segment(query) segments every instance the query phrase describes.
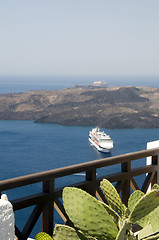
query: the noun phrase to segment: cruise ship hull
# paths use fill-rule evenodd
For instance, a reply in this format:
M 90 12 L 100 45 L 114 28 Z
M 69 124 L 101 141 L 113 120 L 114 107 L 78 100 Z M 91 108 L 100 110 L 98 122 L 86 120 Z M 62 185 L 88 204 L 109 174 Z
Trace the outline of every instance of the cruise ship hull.
M 101 147 L 94 141 L 90 138 L 89 137 L 89 141 L 92 145 L 93 146 L 100 152 L 106 153 L 110 153 L 110 149 L 103 148 Z
M 91 129 L 93 130 L 89 132 L 89 141 L 93 147 L 94 146 L 98 151 L 105 153 L 110 153 L 110 152 L 113 147 L 113 142 L 109 135 L 105 134 L 105 133 L 100 131 L 98 127 L 93 129 Z

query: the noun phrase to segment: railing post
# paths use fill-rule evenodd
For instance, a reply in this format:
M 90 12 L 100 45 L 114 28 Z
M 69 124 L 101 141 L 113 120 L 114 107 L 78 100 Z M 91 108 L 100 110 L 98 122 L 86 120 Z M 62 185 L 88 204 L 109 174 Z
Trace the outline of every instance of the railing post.
M 126 172 L 128 174 L 127 177 L 127 178 L 123 184 L 122 183 L 121 196 L 122 202 L 127 205 L 128 199 L 130 195 L 130 173 L 131 165 L 131 161 L 126 161 L 128 162 L 121 163 L 121 172 Z
M 86 172 L 86 181 L 90 181 L 92 183 L 89 185 L 89 189 L 88 187 L 87 192 L 91 194 L 92 196 L 96 196 L 96 169 L 92 169 L 87 171 Z
M 49 200 L 45 206 L 42 214 L 42 231 L 47 233 L 52 236 L 53 232 L 53 228 L 54 214 L 54 205 L 53 201 L 51 201 Z M 43 182 L 43 192 L 47 193 L 51 193 L 54 192 L 54 179 L 51 179 L 53 180 Z
M 156 172 L 154 177 L 152 181 L 152 187 L 154 183 L 155 185 L 155 183 L 159 184 L 159 155 L 154 155 L 156 156 L 152 156 L 152 165 L 156 165 Z

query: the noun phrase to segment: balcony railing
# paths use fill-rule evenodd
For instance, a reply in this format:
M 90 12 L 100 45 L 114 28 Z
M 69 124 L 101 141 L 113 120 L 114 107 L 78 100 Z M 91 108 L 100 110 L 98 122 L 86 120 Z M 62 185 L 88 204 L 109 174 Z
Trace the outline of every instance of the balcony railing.
M 104 197 L 100 189 L 99 184 L 102 179 L 105 178 L 114 183 L 117 190 L 120 194 L 123 202 L 126 204 L 131 191 L 139 189 L 139 184 L 135 179 L 136 176 L 144 175 L 144 180 L 143 184 L 140 188 L 145 193 L 151 184 L 159 183 L 159 148 L 154 148 L 156 149 L 147 150 L 101 159 L 65 167 L 19 177 L 0 181 L 0 192 L 25 186 L 41 182 L 42 184 L 42 191 L 36 194 L 12 200 L 13 207 L 14 211 L 20 210 L 34 205 L 34 208 L 22 231 L 19 230 L 17 226 L 15 226 L 15 231 L 16 235 L 19 240 L 26 240 L 30 235 L 41 214 L 42 214 L 42 231 L 46 232 L 51 235 L 53 234 L 54 216 L 54 207 L 62 219 L 69 224 L 69 220 L 65 212 L 60 199 L 62 195 L 63 186 L 59 188 L 55 188 L 55 180 L 59 181 L 60 178 L 74 174 L 85 172 L 85 177 L 84 181 L 74 183 L 72 186 L 80 187 L 99 199 L 105 201 Z M 98 177 L 97 170 L 101 168 L 115 165 L 117 164 L 121 165 L 120 171 L 109 175 L 103 174 L 103 176 Z M 151 165 L 146 165 L 136 168 L 132 168 L 132 161 L 136 160 L 140 161 L 141 159 L 152 156 L 152 161 Z

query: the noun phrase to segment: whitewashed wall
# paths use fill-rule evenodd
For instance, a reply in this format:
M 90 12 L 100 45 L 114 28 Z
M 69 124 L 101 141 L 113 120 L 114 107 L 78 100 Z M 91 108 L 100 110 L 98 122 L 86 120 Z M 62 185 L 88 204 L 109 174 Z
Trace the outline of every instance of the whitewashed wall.
M 1 197 L 0 202 L 0 240 L 14 240 L 14 232 L 15 234 L 14 227 L 14 216 L 12 204 L 8 201 L 7 197 L 4 193 Z

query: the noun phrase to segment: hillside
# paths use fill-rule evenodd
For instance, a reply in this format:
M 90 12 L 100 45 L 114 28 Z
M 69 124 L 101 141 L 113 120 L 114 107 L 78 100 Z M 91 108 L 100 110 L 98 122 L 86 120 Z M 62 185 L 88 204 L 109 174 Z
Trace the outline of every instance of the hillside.
M 66 125 L 78 125 L 83 126 L 96 125 L 107 128 L 154 128 L 159 127 L 159 109 L 158 105 L 159 101 L 159 89 L 155 88 L 139 87 L 141 88 L 129 87 L 110 87 L 106 88 L 98 88 L 92 89 L 74 88 L 52 91 L 31 91 L 26 93 L 10 94 L 0 94 L 0 120 L 22 120 L 31 119 L 36 121 L 34 122 L 39 122 L 56 123 Z

